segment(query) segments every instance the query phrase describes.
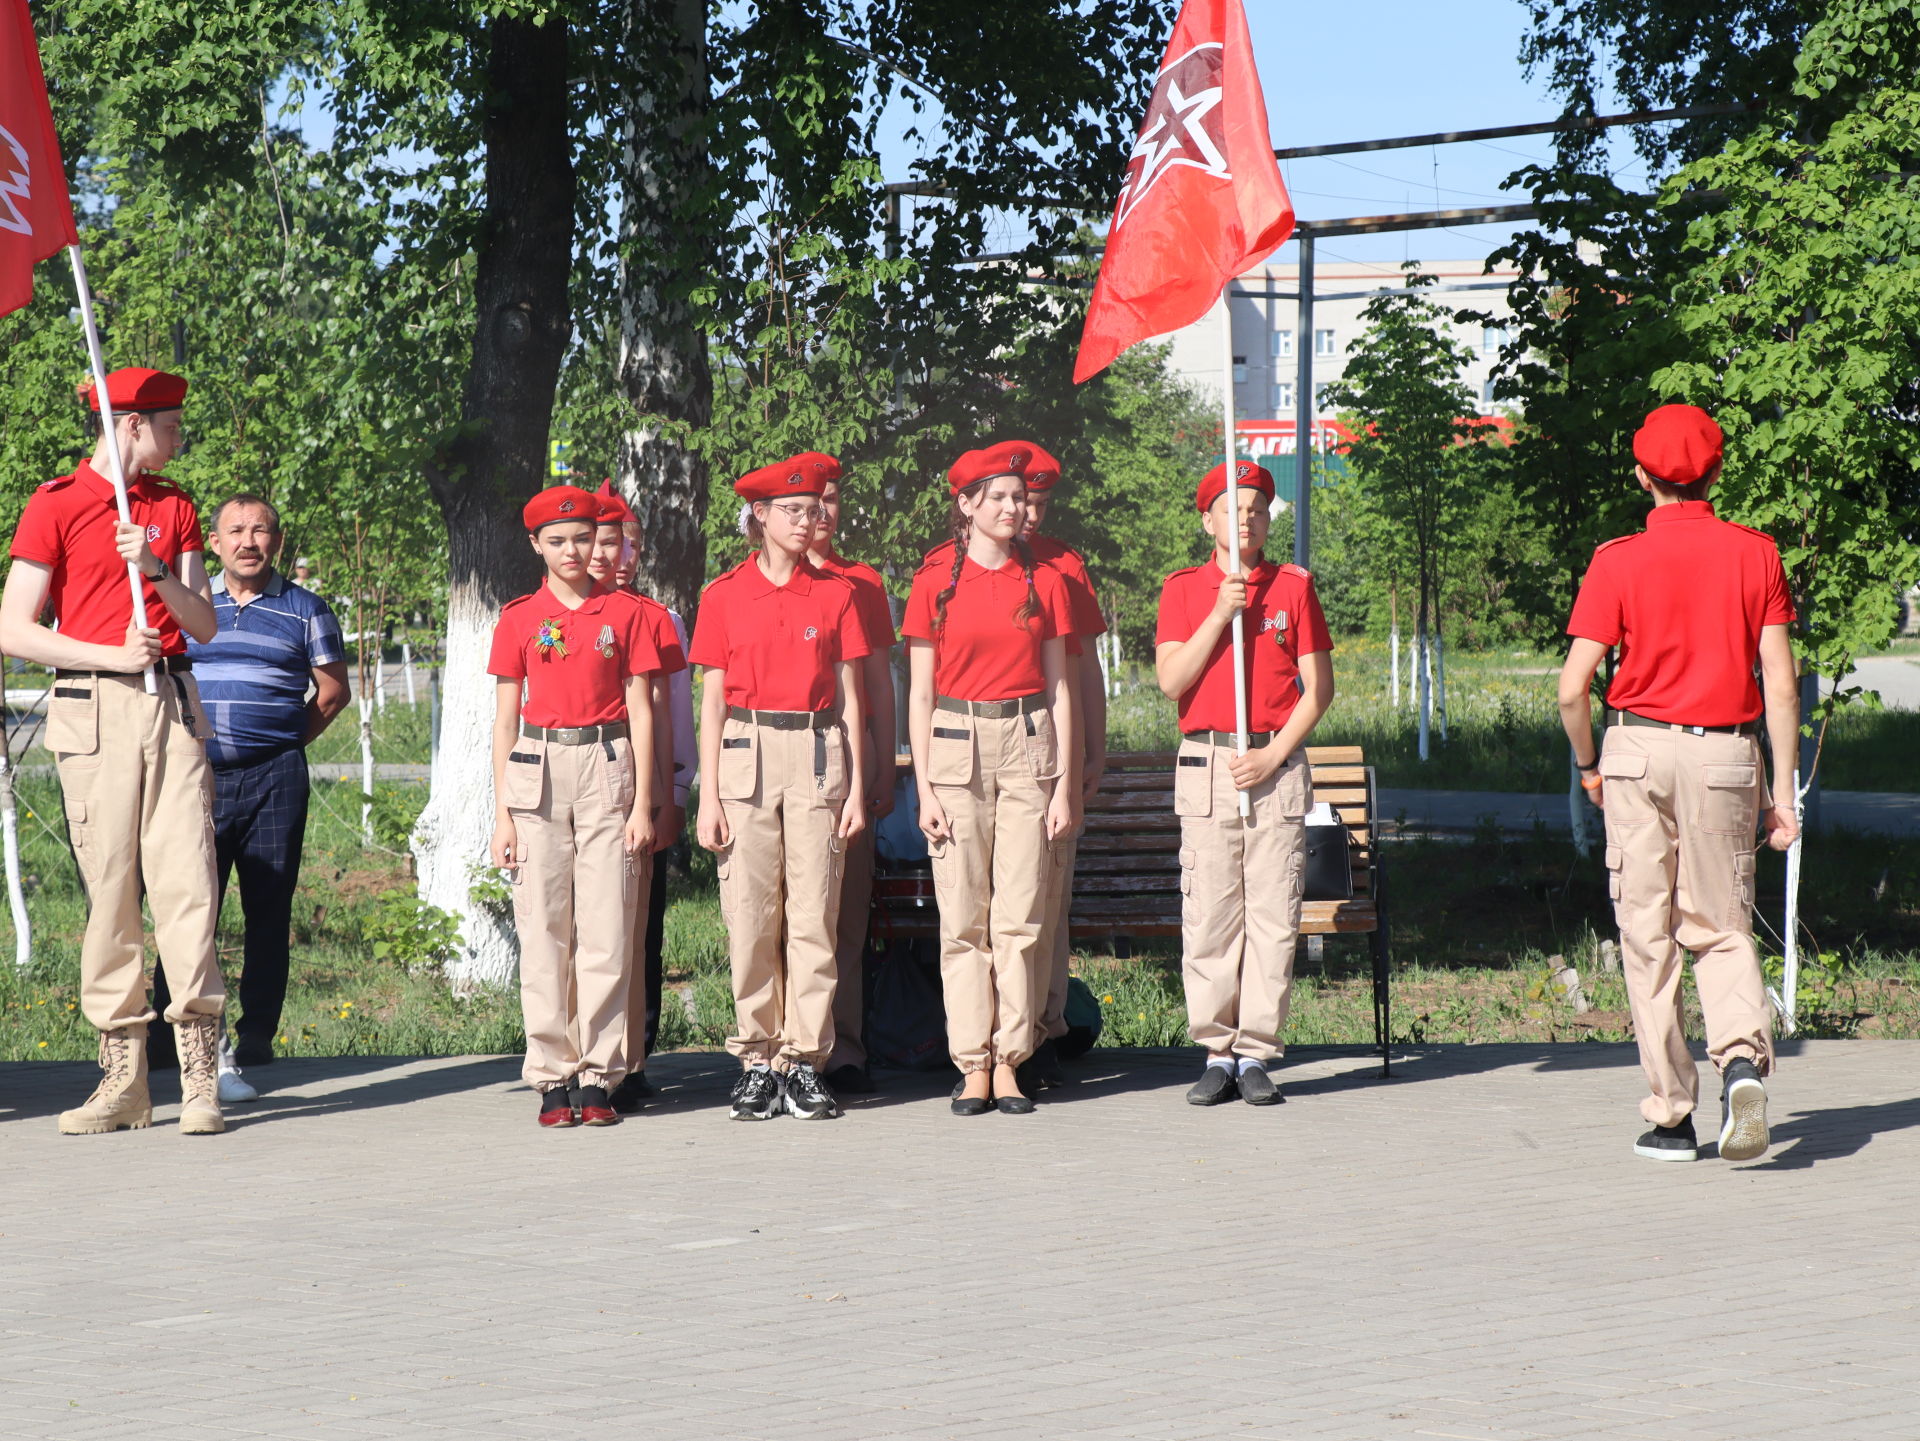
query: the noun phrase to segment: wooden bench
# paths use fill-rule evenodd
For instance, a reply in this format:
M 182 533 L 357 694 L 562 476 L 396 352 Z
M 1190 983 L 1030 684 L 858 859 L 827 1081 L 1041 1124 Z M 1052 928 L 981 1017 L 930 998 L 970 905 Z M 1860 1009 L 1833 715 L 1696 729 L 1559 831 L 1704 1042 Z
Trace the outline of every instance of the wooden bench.
M 1086 829 L 1081 839 L 1070 914 L 1072 941 L 1127 955 L 1135 938 L 1179 938 L 1181 917 L 1179 820 L 1173 809 L 1173 752 L 1110 754 L 1103 786 L 1088 808 Z M 1343 900 L 1306 900 L 1302 906 L 1302 937 L 1365 933 L 1370 939 L 1374 1024 L 1383 1077 L 1389 1074 L 1389 933 L 1384 876 L 1381 868 L 1374 772 L 1358 747 L 1307 747 L 1316 802 L 1328 802 L 1347 832 L 1353 896 Z M 870 933 L 874 940 L 938 936 L 938 920 L 929 873 L 912 869 L 876 880 Z

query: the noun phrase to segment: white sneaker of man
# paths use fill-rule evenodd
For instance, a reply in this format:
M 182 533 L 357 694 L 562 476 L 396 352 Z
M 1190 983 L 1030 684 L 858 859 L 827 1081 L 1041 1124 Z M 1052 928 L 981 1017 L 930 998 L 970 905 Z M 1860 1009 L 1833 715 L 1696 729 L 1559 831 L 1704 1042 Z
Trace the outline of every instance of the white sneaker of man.
M 220 1046 L 217 1084 L 219 1101 L 223 1104 L 250 1102 L 258 1099 L 258 1091 L 244 1077 L 234 1058 L 233 1046 L 230 1039 L 223 1037 Z

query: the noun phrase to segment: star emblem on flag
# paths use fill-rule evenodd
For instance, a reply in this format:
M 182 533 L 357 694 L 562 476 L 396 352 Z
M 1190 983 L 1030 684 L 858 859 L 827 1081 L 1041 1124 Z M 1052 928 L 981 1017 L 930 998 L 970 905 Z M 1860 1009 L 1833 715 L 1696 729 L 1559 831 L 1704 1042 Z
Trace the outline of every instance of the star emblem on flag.
M 1217 179 L 1232 180 L 1225 157 L 1222 118 L 1218 111 L 1222 98 L 1223 45 L 1215 43 L 1197 45 L 1162 68 L 1128 166 L 1115 223 L 1119 226 L 1170 169 L 1181 166 L 1196 168 Z

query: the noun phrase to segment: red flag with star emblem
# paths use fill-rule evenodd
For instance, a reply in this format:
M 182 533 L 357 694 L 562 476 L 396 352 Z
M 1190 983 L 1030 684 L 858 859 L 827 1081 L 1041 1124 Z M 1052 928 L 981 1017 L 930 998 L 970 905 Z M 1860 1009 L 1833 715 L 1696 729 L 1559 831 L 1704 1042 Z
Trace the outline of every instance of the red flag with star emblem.
M 1201 317 L 1235 276 L 1272 253 L 1292 234 L 1295 215 L 1274 156 L 1242 0 L 1187 0 L 1177 19 L 1117 203 L 1078 354 L 1074 382 L 1089 380 L 1128 347 L 1142 340 L 1181 328 Z
M 0 0 L 0 316 L 22 307 L 32 299 L 33 265 L 77 241 L 75 223 L 32 25 L 24 0 Z

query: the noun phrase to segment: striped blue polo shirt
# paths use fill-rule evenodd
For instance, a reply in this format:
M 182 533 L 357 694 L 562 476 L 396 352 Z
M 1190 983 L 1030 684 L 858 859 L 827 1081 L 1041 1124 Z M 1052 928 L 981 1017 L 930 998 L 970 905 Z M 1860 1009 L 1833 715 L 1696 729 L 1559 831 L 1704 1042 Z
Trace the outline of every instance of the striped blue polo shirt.
M 346 660 L 339 624 L 324 600 L 275 571 L 270 574 L 264 593 L 242 606 L 228 594 L 223 573 L 210 579 L 218 631 L 210 643 L 189 640 L 188 649 L 204 708 L 212 722 L 214 737 L 208 744 L 208 760 L 217 765 L 260 759 L 300 744 L 304 733 L 312 668 Z

